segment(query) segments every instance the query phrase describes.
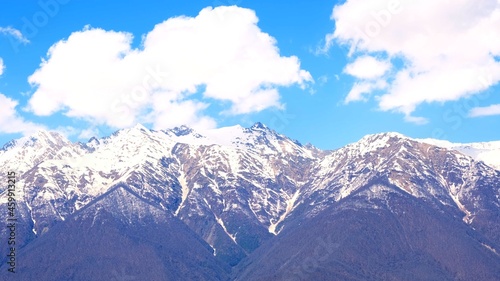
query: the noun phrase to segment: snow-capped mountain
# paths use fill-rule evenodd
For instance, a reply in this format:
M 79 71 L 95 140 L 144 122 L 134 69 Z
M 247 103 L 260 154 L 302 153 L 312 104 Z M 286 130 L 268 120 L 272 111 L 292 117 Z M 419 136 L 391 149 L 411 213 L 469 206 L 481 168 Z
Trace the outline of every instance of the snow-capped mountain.
M 204 272 L 195 278 L 199 280 L 212 280 L 209 276 L 219 276 L 213 280 L 226 280 L 222 276 L 236 280 L 295 280 L 286 271 L 294 264 L 308 255 L 301 245 L 295 245 L 292 238 L 314 230 L 320 236 L 334 224 L 346 231 L 353 230 L 334 214 L 347 214 L 356 218 L 361 211 L 376 214 L 383 211 L 399 218 L 406 213 L 415 214 L 414 218 L 401 222 L 401 227 L 387 225 L 387 231 L 405 235 L 401 229 L 412 228 L 428 219 L 434 223 L 425 230 L 452 226 L 456 227 L 456 251 L 477 257 L 477 270 L 465 270 L 466 260 L 454 261 L 440 256 L 440 251 L 405 241 L 403 246 L 426 255 L 422 266 L 436 273 L 433 277 L 462 276 L 466 279 L 487 264 L 491 269 L 482 271 L 486 279 L 500 275 L 500 267 L 479 262 L 486 259 L 500 260 L 500 172 L 485 164 L 484 153 L 467 153 L 467 145 L 454 146 L 434 145 L 428 140 L 415 140 L 396 133 L 369 135 L 359 141 L 334 151 L 323 151 L 312 146 L 306 146 L 277 133 L 259 122 L 249 128 L 238 126 L 199 131 L 184 126 L 162 131 L 150 130 L 141 125 L 119 131 L 106 138 L 93 138 L 86 143 L 72 143 L 57 133 L 43 132 L 6 144 L 0 152 L 0 166 L 3 171 L 16 171 L 18 178 L 19 245 L 27 259 L 37 257 L 34 253 L 51 245 L 51 237 L 59 237 L 63 232 L 77 235 L 110 220 L 117 229 L 129 229 L 125 225 L 140 225 L 155 233 L 168 225 L 168 234 L 194 237 L 192 241 L 170 251 L 191 251 L 210 265 L 211 273 Z M 193 262 L 176 259 L 176 263 L 159 263 L 157 268 L 178 274 L 185 271 Z M 491 152 L 497 146 L 493 144 L 470 144 L 477 152 L 481 146 Z M 0 197 L 0 208 L 6 209 L 7 195 L 3 186 Z M 172 261 L 171 256 L 155 251 L 157 259 Z M 127 230 L 120 234 L 128 241 L 136 230 Z M 283 262 L 279 270 L 267 268 L 278 260 Z M 148 241 L 155 241 L 152 245 L 163 244 L 165 240 L 150 237 Z M 380 278 L 409 278 L 395 273 Z M 368 274 L 372 272 L 373 263 L 363 269 Z M 273 256 L 284 251 L 289 254 L 279 257 Z M 327 274 L 318 267 L 315 274 Z M 7 236 L 7 230 L 3 229 L 0 233 Z M 300 281 L 313 277 L 299 277 Z M 0 212 L 0 217 L 5 220 L 5 214 Z M 462 236 L 462 230 L 471 235 Z M 0 180 L 7 181 L 3 173 Z M 119 247 L 113 251 L 125 251 Z M 228 272 L 234 266 L 233 275 Z M 86 276 L 80 272 L 76 276 Z
M 473 158 L 479 161 L 482 161 L 488 165 L 497 169 L 500 170 L 500 141 L 485 142 L 473 143 L 454 143 L 447 141 L 443 140 L 429 139 L 417 139 L 415 140 L 424 142 L 449 149 L 456 150 Z

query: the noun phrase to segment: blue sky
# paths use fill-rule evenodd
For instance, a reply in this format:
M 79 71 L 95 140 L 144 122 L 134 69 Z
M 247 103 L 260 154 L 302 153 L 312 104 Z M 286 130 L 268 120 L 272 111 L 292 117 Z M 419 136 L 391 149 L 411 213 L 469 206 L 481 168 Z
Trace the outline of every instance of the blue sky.
M 466 1 L 413 1 L 409 0 L 279 1 L 218 0 L 214 1 L 90 1 L 42 0 L 0 4 L 0 143 L 28 134 L 42 128 L 60 131 L 73 140 L 85 141 L 93 135 L 106 136 L 118 129 L 141 123 L 150 128 L 161 129 L 183 124 L 200 129 L 238 124 L 249 127 L 258 120 L 281 133 L 305 143 L 309 142 L 323 149 L 335 149 L 371 133 L 396 131 L 412 137 L 445 139 L 455 142 L 500 141 L 500 0 Z

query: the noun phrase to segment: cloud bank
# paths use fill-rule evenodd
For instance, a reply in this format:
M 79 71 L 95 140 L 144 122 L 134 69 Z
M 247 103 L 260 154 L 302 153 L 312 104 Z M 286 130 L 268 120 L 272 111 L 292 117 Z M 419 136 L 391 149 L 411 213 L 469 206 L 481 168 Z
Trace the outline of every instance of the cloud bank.
M 184 124 L 196 127 L 216 127 L 216 120 L 205 112 L 212 102 L 226 107 L 224 114 L 235 115 L 256 112 L 272 107 L 283 108 L 278 88 L 296 85 L 304 88 L 313 81 L 310 73 L 301 69 L 299 60 L 296 56 L 285 57 L 280 55 L 276 40 L 257 26 L 258 18 L 252 10 L 232 6 L 203 9 L 196 17 L 181 16 L 169 19 L 156 25 L 153 30 L 143 36 L 140 47 L 133 49 L 133 35 L 126 32 L 108 31 L 98 28 L 86 27 L 53 45 L 39 67 L 28 79 L 35 90 L 28 103 L 28 109 L 36 115 L 45 116 L 60 112 L 70 117 L 82 118 L 94 124 L 103 124 L 117 128 L 128 127 L 137 122 L 151 123 L 157 129 Z
M 374 0 L 370 1 L 348 0 L 342 4 L 334 7 L 331 19 L 335 21 L 335 30 L 326 36 L 326 50 L 335 43 L 348 46 L 350 59 L 354 61 L 345 67 L 345 72 L 355 77 L 356 82 L 344 102 L 365 100 L 376 92 L 379 109 L 386 111 L 393 111 L 403 113 L 409 122 L 424 123 L 426 119 L 412 115 L 421 103 L 446 102 L 469 97 L 487 89 L 500 81 L 500 0 L 423 1 L 403 0 Z M 396 70 L 387 72 L 391 68 Z

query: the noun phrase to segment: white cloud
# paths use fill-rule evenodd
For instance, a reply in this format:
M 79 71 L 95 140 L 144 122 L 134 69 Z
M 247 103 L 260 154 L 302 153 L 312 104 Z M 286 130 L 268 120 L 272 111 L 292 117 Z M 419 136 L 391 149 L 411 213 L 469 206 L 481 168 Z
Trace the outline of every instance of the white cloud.
M 0 76 L 2 75 L 5 68 L 5 66 L 3 62 L 3 60 L 0 56 Z
M 21 117 L 17 113 L 15 108 L 18 104 L 18 102 L 0 93 L 0 133 L 21 133 L 25 135 L 31 134 L 43 128 L 42 126 L 26 121 Z
M 386 61 L 382 61 L 375 58 L 371 56 L 359 56 L 354 62 L 349 64 L 345 67 L 344 72 L 357 78 L 362 79 L 373 79 L 378 78 L 385 74 L 391 67 L 390 63 Z
M 69 138 L 76 135 L 80 132 L 80 130 L 74 127 L 70 126 L 59 126 L 55 128 L 54 131 L 57 132 L 66 138 Z
M 363 81 L 355 83 L 353 87 L 351 89 L 344 101 L 346 104 L 351 102 L 358 101 L 365 101 L 367 100 L 366 96 L 372 93 L 372 91 L 384 89 L 387 87 L 387 83 L 383 80 L 379 80 L 375 81 Z
M 496 115 L 500 115 L 500 104 L 496 104 L 492 105 L 484 107 L 476 107 L 471 109 L 469 113 L 469 116 L 473 117 L 492 116 Z
M 81 131 L 78 136 L 78 139 L 88 140 L 93 137 L 98 137 L 99 135 L 99 130 L 96 128 L 90 127 L 92 128 L 88 128 Z
M 180 125 L 188 125 L 193 128 L 213 128 L 216 126 L 216 122 L 210 117 L 201 115 L 201 111 L 208 107 L 208 104 L 193 100 L 174 101 L 167 95 L 160 95 L 162 94 L 153 96 L 153 110 L 149 117 L 151 119 L 145 121 L 152 121 L 156 130 L 167 128 L 171 128 Z
M 420 125 L 428 123 L 428 119 L 423 117 L 412 116 L 410 115 L 406 115 L 404 119 L 405 119 L 405 121 L 417 124 L 418 125 Z
M 341 5 L 335 6 L 331 16 L 336 26 L 334 32 L 326 36 L 326 49 L 336 42 L 350 47 L 349 56 L 357 58 L 382 54 L 394 63 L 393 67 L 403 65 L 384 77 L 388 84 L 386 91 L 378 100 L 380 109 L 404 113 L 407 121 L 421 123 L 425 119 L 411 116 L 419 104 L 426 103 L 451 101 L 477 94 L 500 82 L 500 4 L 499 0 L 424 1 L 402 0 L 376 0 L 370 1 L 348 0 Z M 355 69 L 356 63 L 345 68 L 360 80 L 352 87 L 371 79 L 370 72 L 374 76 L 383 72 L 371 72 L 369 67 Z
M 0 34 L 3 34 L 8 35 L 13 37 L 22 43 L 26 44 L 30 42 L 20 31 L 16 29 L 9 26 L 7 27 L 0 27 Z
M 322 86 L 326 84 L 329 80 L 328 76 L 327 75 L 323 75 L 319 77 L 318 78 L 317 80 L 319 85 Z M 338 81 L 338 77 L 336 74 L 336 78 Z
M 258 28 L 258 19 L 252 10 L 232 6 L 228 7 L 205 8 L 195 18 L 183 16 L 169 19 L 156 25 L 153 30 L 144 36 L 141 48 L 131 49 L 132 34 L 87 27 L 81 31 L 72 33 L 67 40 L 59 41 L 48 50 L 47 58 L 28 80 L 36 89 L 29 102 L 29 110 L 38 115 L 49 115 L 61 111 L 69 116 L 87 119 L 95 124 L 105 124 L 115 127 L 128 127 L 139 121 L 151 121 L 156 128 L 175 125 L 215 126 L 215 120 L 202 114 L 209 100 L 229 105 L 226 114 L 242 114 L 259 111 L 272 107 L 282 107 L 278 88 L 294 85 L 304 87 L 313 80 L 309 73 L 301 69 L 299 60 L 296 56 L 286 57 L 280 56 L 276 40 Z M 202 99 L 196 99 L 192 94 L 202 90 Z
M 18 102 L 0 93 L 0 133 L 18 133 L 29 134 L 35 132 L 40 129 L 42 129 L 42 127 L 36 124 L 26 121 L 21 117 L 17 114 L 16 109 Z M 2 75 L 5 67 L 4 63 L 2 58 L 0 58 L 0 76 Z

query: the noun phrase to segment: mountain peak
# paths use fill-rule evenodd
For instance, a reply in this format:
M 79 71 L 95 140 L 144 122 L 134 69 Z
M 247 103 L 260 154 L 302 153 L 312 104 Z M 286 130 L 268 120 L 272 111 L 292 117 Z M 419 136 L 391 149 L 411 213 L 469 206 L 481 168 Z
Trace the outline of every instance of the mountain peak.
M 260 122 L 256 122 L 255 124 L 250 127 L 250 129 L 257 130 L 268 130 L 269 128 L 267 126 Z
M 389 139 L 393 138 L 402 139 L 409 139 L 409 137 L 397 132 L 386 132 L 382 133 L 379 133 L 366 135 L 363 139 L 379 139 L 384 138 Z
M 59 133 L 55 131 L 40 130 L 30 136 L 21 138 L 18 142 L 17 144 L 20 145 L 27 145 L 25 144 L 31 145 L 37 143 L 47 143 L 52 145 L 55 144 L 61 144 L 69 142 L 64 136 Z
M 54 131 L 50 131 L 42 129 L 40 130 L 39 130 L 32 135 L 32 137 L 39 138 L 51 138 L 55 136 L 60 136 L 60 134 Z
M 346 149 L 348 150 L 353 149 L 360 152 L 362 156 L 367 153 L 377 151 L 377 150 L 389 147 L 395 143 L 403 141 L 411 139 L 399 133 L 395 132 L 385 132 L 387 133 L 370 134 L 365 136 L 358 141 L 345 146 L 340 149 Z
M 18 140 L 14 139 L 12 140 L 11 140 L 4 144 L 2 148 L 0 150 L 2 151 L 6 151 L 15 146 L 18 142 Z
M 398 141 L 403 140 L 409 140 L 410 138 L 400 133 L 394 132 L 386 132 L 384 133 L 370 134 L 365 136 L 358 141 L 358 143 L 367 143 L 371 145 L 374 145 L 375 143 L 386 144 L 394 140 Z
M 434 139 L 426 138 L 428 139 L 415 139 L 415 141 L 432 145 L 452 150 L 456 150 L 477 160 L 482 161 L 486 164 L 500 171 L 500 141 L 483 142 L 473 143 L 454 143 L 446 140 L 442 140 Z
M 145 131 L 149 131 L 149 129 L 145 127 L 145 126 L 139 123 L 138 123 L 133 127 L 131 128 L 134 130 Z
M 179 137 L 181 136 L 185 136 L 190 134 L 194 132 L 194 130 L 189 127 L 185 125 L 180 125 L 182 126 L 175 127 L 169 130 L 172 132 L 177 136 Z
M 90 147 L 94 147 L 93 148 L 97 147 L 100 143 L 99 139 L 95 137 L 91 137 L 88 141 L 86 145 Z

